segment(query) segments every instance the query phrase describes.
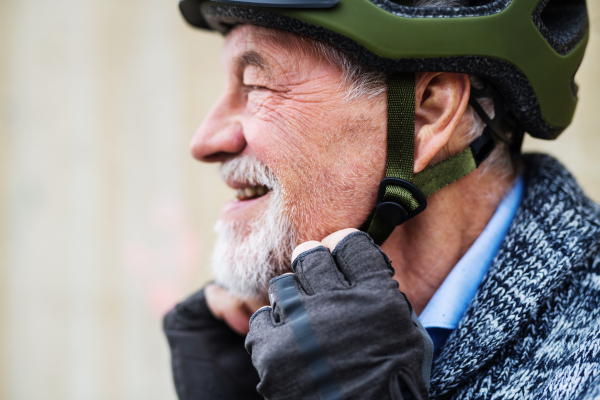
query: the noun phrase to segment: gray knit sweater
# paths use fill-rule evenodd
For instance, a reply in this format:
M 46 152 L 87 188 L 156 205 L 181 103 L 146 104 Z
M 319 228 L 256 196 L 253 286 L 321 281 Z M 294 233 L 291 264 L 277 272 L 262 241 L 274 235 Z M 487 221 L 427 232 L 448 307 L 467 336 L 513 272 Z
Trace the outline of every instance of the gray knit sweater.
M 548 156 L 529 155 L 524 157 L 526 188 L 521 206 L 483 282 L 456 330 L 452 333 L 433 367 L 430 393 L 432 399 L 600 399 L 600 207 L 586 197 L 573 178 L 560 163 Z

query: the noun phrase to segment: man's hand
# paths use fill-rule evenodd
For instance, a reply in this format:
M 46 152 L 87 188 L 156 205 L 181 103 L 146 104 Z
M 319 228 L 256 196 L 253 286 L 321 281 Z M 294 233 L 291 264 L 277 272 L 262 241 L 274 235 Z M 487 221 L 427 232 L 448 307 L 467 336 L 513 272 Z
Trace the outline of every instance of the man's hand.
M 226 322 L 228 326 L 240 335 L 246 335 L 249 330 L 249 320 L 253 313 L 261 307 L 265 305 L 258 300 L 247 300 L 243 301 L 233 296 L 225 289 L 214 284 L 208 284 L 205 289 L 205 295 L 207 304 L 212 314 L 215 318 Z
M 215 285 L 209 285 L 179 304 L 164 317 L 164 329 L 171 349 L 173 374 L 178 397 L 182 400 L 257 400 L 263 398 L 256 391 L 256 386 L 259 380 L 258 375 L 244 346 L 244 335 L 248 330 L 248 321 L 251 311 L 245 308 L 258 306 L 240 302 L 232 297 L 223 289 Z M 209 309 L 209 302 L 214 306 Z
M 432 342 L 420 324 L 405 296 L 399 291 L 397 282 L 392 279 L 394 272 L 387 257 L 366 234 L 355 230 L 342 230 L 331 235 L 320 242 L 308 242 L 299 246 L 292 255 L 294 274 L 285 274 L 271 280 L 270 295 L 271 307 L 263 307 L 252 316 L 246 347 L 260 376 L 258 392 L 268 399 L 428 399 L 429 374 L 433 349 Z

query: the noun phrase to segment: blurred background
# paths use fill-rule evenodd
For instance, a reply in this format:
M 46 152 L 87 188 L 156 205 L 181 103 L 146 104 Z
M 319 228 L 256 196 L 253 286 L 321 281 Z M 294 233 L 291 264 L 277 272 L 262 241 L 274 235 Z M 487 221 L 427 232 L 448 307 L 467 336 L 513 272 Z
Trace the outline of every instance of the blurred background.
M 179 15 L 176 0 L 0 0 L 0 400 L 176 399 L 171 380 L 167 343 L 161 332 L 161 317 L 167 309 L 211 278 L 207 266 L 214 238 L 212 228 L 221 205 L 234 194 L 217 179 L 215 167 L 194 162 L 188 151 L 188 141 L 223 87 L 224 77 L 218 64 L 222 37 L 190 29 Z M 573 125 L 555 142 L 526 139 L 525 150 L 551 153 L 567 165 L 590 196 L 600 202 L 600 2 L 589 0 L 592 30 L 588 51 L 577 78 L 580 88 L 580 102 Z

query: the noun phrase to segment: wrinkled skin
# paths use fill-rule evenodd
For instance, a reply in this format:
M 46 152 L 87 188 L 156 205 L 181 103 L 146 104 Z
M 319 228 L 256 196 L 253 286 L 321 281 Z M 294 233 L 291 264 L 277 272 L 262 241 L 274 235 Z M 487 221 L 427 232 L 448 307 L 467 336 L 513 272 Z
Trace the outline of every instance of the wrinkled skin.
M 192 154 L 201 161 L 222 161 L 244 154 L 253 154 L 273 171 L 282 187 L 286 209 L 291 211 L 292 222 L 298 234 L 300 242 L 323 237 L 342 228 L 359 226 L 367 217 L 375 202 L 374 196 L 385 169 L 386 108 L 385 93 L 378 99 L 346 101 L 347 92 L 342 86 L 342 71 L 311 54 L 298 57 L 298 52 L 289 52 L 273 34 L 279 32 L 248 26 L 243 26 L 233 30 L 226 40 L 222 60 L 227 77 L 226 88 L 192 140 Z M 246 205 L 226 206 L 220 215 L 223 220 L 251 221 L 260 211 L 265 209 L 269 194 Z M 257 53 L 262 59 L 264 69 L 257 65 Z

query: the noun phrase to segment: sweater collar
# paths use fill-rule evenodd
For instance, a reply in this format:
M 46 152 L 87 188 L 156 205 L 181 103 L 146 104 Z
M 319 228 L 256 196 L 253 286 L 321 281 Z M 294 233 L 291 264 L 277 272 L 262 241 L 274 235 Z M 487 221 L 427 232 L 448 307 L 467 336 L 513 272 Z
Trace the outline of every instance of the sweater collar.
M 483 281 L 456 329 L 450 336 L 440 355 L 435 361 L 432 373 L 431 391 L 432 397 L 442 395 L 464 382 L 487 363 L 512 339 L 532 321 L 538 309 L 564 280 L 569 270 L 586 256 L 586 250 L 597 241 L 600 235 L 600 208 L 585 196 L 569 172 L 557 161 L 551 157 L 543 155 L 525 155 L 523 159 L 526 189 L 520 207 Z

